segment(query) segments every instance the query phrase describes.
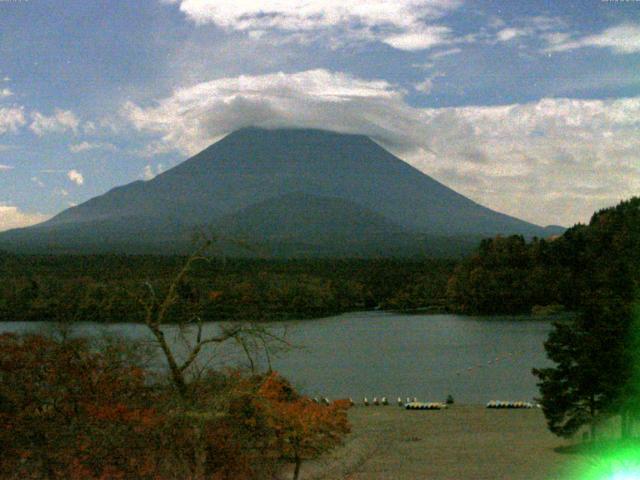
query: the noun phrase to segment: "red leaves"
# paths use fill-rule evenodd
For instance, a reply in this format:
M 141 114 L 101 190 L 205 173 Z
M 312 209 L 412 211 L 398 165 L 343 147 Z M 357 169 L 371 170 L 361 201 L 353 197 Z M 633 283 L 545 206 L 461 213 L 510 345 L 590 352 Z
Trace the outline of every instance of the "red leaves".
M 343 438 L 349 431 L 349 427 L 346 414 L 349 402 L 335 402 L 329 406 L 316 404 L 307 397 L 298 395 L 293 389 L 290 384 L 276 373 L 272 373 L 264 379 L 258 390 L 259 398 L 255 401 L 260 403 L 268 419 L 268 423 L 275 433 L 275 446 L 281 457 L 288 460 L 313 458 L 339 445 Z
M 19 467 L 48 478 L 92 479 L 109 478 L 143 478 L 150 474 L 141 472 L 137 466 L 123 461 L 131 455 L 126 449 L 145 446 L 149 432 L 161 421 L 156 411 L 143 404 L 145 400 L 144 371 L 138 368 L 108 360 L 113 352 L 92 352 L 86 342 L 81 340 L 56 341 L 39 336 L 0 335 L 0 396 L 3 400 L 0 412 L 0 451 L 7 453 L 0 458 L 0 477 Z
M 0 477 L 68 479 L 72 480 L 194 478 L 205 472 L 204 478 L 227 480 L 255 479 L 274 474 L 282 463 L 314 457 L 338 444 L 349 429 L 345 412 L 349 402 L 336 402 L 329 406 L 318 405 L 298 394 L 286 380 L 274 373 L 266 376 L 244 376 L 237 372 L 201 380 L 192 386 L 199 394 L 185 405 L 173 390 L 147 386 L 146 371 L 125 361 L 115 345 L 96 352 L 83 340 L 56 341 L 39 336 L 0 335 Z
M 217 290 L 215 291 L 210 291 L 208 294 L 209 300 L 214 301 L 216 301 L 222 297 L 223 293 L 222 291 Z

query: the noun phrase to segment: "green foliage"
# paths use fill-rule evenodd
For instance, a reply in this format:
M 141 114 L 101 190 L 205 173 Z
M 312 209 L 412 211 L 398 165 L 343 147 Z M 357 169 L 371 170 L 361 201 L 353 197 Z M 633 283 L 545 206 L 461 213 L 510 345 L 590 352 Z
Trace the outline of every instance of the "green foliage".
M 556 365 L 550 368 L 534 369 L 533 373 L 540 378 L 541 404 L 550 429 L 553 433 L 565 437 L 571 437 L 584 425 L 592 425 L 592 434 L 600 417 L 620 412 L 622 394 L 630 377 L 632 364 L 628 362 L 625 340 L 629 325 L 629 312 L 622 307 L 616 308 L 606 305 L 590 308 L 572 322 L 555 324 L 554 328 L 545 344 L 548 357 Z
M 634 317 L 634 306 L 638 300 L 640 272 L 640 198 L 635 198 L 616 207 L 597 212 L 588 226 L 573 227 L 558 243 L 558 249 L 566 255 L 575 291 L 573 296 L 580 311 L 579 315 L 570 322 L 556 324 L 545 345 L 548 356 L 556 364 L 553 368 L 533 369 L 540 380 L 541 402 L 551 431 L 562 436 L 570 436 L 589 423 L 594 437 L 597 421 L 609 415 L 620 414 L 622 418 L 622 434 L 629 432 L 629 421 L 638 414 L 638 395 L 640 391 L 638 381 L 638 324 Z
M 224 261 L 212 259 L 208 262 L 199 262 L 178 287 L 178 298 L 168 315 L 172 322 L 188 321 L 196 316 L 205 320 L 263 321 L 323 316 L 356 309 L 370 309 L 379 305 L 385 308 L 408 309 L 443 303 L 447 280 L 454 262 L 442 260 L 306 260 L 276 261 L 235 259 Z M 6 254 L 0 258 L 0 321 L 58 321 L 143 322 L 143 313 L 138 300 L 146 295 L 147 285 L 151 285 L 160 298 L 166 293 L 176 273 L 184 262 L 184 257 L 99 255 L 93 256 L 17 256 Z
M 508 314 L 557 311 L 561 306 L 580 313 L 571 320 L 556 324 L 545 345 L 548 356 L 554 363 L 554 367 L 533 370 L 540 380 L 541 403 L 551 431 L 561 436 L 571 436 L 585 425 L 591 425 L 593 432 L 599 419 L 606 415 L 622 414 L 625 431 L 629 420 L 639 409 L 640 383 L 634 370 L 639 364 L 638 324 L 633 321 L 632 306 L 638 298 L 640 282 L 640 196 L 595 213 L 588 225 L 576 225 L 557 238 L 547 240 L 535 239 L 527 244 L 521 236 L 499 237 L 483 241 L 477 251 L 458 265 L 448 283 L 447 294 L 451 309 L 472 314 Z
M 533 261 L 530 250 L 522 236 L 512 236 L 483 240 L 476 254 L 470 257 L 457 267 L 448 284 L 448 294 L 450 302 L 463 312 L 472 314 L 477 313 L 489 314 L 506 313 L 522 313 L 533 301 L 529 278 L 532 274 Z
M 521 236 L 501 237 L 484 240 L 477 251 L 458 265 L 449 281 L 447 295 L 450 307 L 454 310 L 471 314 L 506 314 L 529 313 L 534 306 L 563 305 L 570 310 L 582 310 L 594 297 L 619 296 L 621 301 L 630 301 L 640 282 L 640 196 L 603 210 L 594 214 L 588 226 L 576 225 L 557 238 L 549 239 L 534 239 L 527 244 Z

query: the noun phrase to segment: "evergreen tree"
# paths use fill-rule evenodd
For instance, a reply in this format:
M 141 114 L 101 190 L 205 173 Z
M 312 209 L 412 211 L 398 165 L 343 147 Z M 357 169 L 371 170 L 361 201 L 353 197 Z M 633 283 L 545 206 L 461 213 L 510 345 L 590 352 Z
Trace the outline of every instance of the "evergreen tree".
M 640 269 L 640 199 L 635 198 L 616 207 L 596 212 L 587 228 L 581 230 L 578 243 L 575 237 L 567 236 L 578 254 L 573 258 L 581 260 L 572 267 L 579 291 L 581 314 L 568 324 L 557 324 L 545 344 L 548 357 L 557 365 L 553 368 L 535 369 L 533 373 L 540 378 L 541 403 L 551 431 L 561 436 L 571 436 L 586 423 L 590 425 L 593 439 L 596 424 L 599 418 L 617 414 L 621 416 L 622 435 L 626 436 L 630 431 L 631 422 L 639 406 L 638 398 L 640 391 L 637 368 L 639 359 L 638 325 L 634 319 L 634 306 L 638 298 L 638 281 Z
M 601 418 L 616 414 L 622 414 L 629 383 L 632 375 L 633 365 L 629 360 L 628 334 L 632 324 L 630 308 L 622 304 L 595 302 L 579 316 L 569 323 L 556 323 L 545 344 L 548 357 L 555 363 L 555 367 L 532 370 L 540 380 L 541 404 L 550 430 L 559 436 L 570 437 L 585 425 L 590 425 L 592 440 L 596 434 L 596 425 Z

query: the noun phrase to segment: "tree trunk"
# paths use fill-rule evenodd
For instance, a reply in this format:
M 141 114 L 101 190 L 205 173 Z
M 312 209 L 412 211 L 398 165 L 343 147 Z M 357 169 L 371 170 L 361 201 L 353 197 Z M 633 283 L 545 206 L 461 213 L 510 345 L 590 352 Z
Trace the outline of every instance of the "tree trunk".
M 205 480 L 206 476 L 206 469 L 207 453 L 203 431 L 203 426 L 199 425 L 195 427 L 196 438 L 196 442 L 194 446 L 194 480 Z
M 298 480 L 299 478 L 300 471 L 302 462 L 302 460 L 296 453 L 295 460 L 295 465 L 293 477 L 293 480 Z
M 622 410 L 620 415 L 621 419 L 621 439 L 628 439 L 630 432 L 630 423 L 631 419 L 629 410 L 625 408 Z
M 590 415 L 591 419 L 590 424 L 590 439 L 593 443 L 596 439 L 596 427 L 595 404 L 595 398 L 592 394 L 590 400 Z
M 183 400 L 187 395 L 187 386 L 182 372 L 178 366 L 176 361 L 165 339 L 163 331 L 158 327 L 149 327 L 156 338 L 156 339 L 167 361 L 169 367 L 173 382 Z

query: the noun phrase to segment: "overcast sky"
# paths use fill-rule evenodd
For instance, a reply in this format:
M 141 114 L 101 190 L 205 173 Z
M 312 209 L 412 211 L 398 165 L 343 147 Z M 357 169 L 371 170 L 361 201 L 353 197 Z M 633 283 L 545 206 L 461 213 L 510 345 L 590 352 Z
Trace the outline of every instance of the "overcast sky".
M 392 0 L 117 0 L 0 0 L 0 230 L 37 222 L 121 184 L 154 177 L 240 126 L 315 127 L 368 135 L 413 166 L 481 204 L 535 223 L 568 225 L 588 221 L 593 211 L 640 193 L 640 1 Z

